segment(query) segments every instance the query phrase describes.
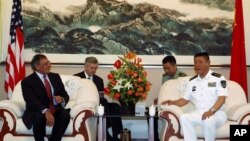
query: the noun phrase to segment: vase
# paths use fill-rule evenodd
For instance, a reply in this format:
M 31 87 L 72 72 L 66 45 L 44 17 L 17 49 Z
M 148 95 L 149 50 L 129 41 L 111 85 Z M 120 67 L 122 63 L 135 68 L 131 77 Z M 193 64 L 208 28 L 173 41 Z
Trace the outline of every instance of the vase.
M 127 103 L 120 101 L 121 109 L 121 115 L 135 115 L 135 103 L 130 103 L 132 102 L 128 103 Z

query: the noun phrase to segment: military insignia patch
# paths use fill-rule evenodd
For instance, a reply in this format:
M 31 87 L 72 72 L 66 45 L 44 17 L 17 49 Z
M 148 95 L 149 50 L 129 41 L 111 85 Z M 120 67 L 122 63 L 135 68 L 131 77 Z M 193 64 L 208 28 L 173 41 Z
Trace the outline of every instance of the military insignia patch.
M 216 87 L 216 82 L 208 82 L 208 87 Z
M 195 76 L 189 79 L 189 81 L 190 81 L 196 78 L 197 77 L 199 76 L 197 75 L 195 75 Z
M 222 76 L 221 74 L 213 72 L 212 74 L 211 72 L 211 75 L 219 78 Z
M 196 86 L 193 86 L 192 88 L 192 92 L 196 91 Z
M 220 82 L 222 87 L 225 88 L 226 88 L 227 85 L 225 80 L 221 80 Z
M 181 77 L 185 77 L 187 75 L 184 73 L 180 72 L 179 75 Z

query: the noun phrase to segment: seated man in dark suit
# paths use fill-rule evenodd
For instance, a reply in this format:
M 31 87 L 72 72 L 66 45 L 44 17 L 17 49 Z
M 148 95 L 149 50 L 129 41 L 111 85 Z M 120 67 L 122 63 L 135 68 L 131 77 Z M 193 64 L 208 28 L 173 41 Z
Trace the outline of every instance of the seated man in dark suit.
M 93 81 L 95 84 L 100 94 L 100 102 L 104 107 L 106 116 L 107 115 L 111 114 L 114 115 L 119 115 L 120 113 L 120 108 L 119 104 L 115 103 L 108 103 L 108 101 L 103 97 L 103 93 L 104 87 L 103 79 L 98 76 L 95 74 L 98 67 L 98 60 L 94 57 L 87 57 L 85 60 L 84 71 L 83 71 L 79 73 L 75 74 L 75 76 L 78 76 L 82 78 L 87 78 Z M 121 118 L 112 117 L 112 118 L 113 119 L 107 118 L 107 127 L 112 127 L 113 135 L 113 137 L 110 136 L 107 130 L 107 140 L 110 141 L 115 141 L 119 140 L 117 136 L 123 128 L 121 120 Z M 112 120 L 112 123 L 111 121 Z
M 30 130 L 33 126 L 33 132 L 35 141 L 43 141 L 46 134 L 46 126 L 53 127 L 51 137 L 50 135 L 49 141 L 61 141 L 62 137 L 66 130 L 70 120 L 69 110 L 63 108 L 69 100 L 69 97 L 65 89 L 59 74 L 50 72 L 51 65 L 49 61 L 46 56 L 41 54 L 36 54 L 33 58 L 31 62 L 31 66 L 34 72 L 30 75 L 23 79 L 21 83 L 22 91 L 23 96 L 26 103 L 26 109 L 24 112 L 22 119 L 26 127 Z

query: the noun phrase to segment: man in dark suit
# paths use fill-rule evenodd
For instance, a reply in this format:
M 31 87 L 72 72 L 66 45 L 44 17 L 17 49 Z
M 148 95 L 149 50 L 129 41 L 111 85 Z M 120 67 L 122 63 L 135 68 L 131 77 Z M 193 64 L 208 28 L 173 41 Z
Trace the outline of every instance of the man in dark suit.
M 108 103 L 108 101 L 103 97 L 103 93 L 104 87 L 103 79 L 98 76 L 95 74 L 98 68 L 98 60 L 94 57 L 87 57 L 85 60 L 84 71 L 81 72 L 73 75 L 78 76 L 82 78 L 86 78 L 92 80 L 95 84 L 100 94 L 100 102 L 104 107 L 106 116 L 107 115 L 120 115 L 120 105 L 116 103 Z M 121 120 L 121 118 L 117 117 L 112 117 L 112 120 L 111 118 L 107 118 L 107 127 L 111 127 L 113 132 L 113 137 L 111 137 L 107 130 L 107 140 L 110 141 L 118 141 L 118 135 L 123 128 Z
M 69 110 L 63 108 L 68 103 L 69 97 L 65 89 L 59 74 L 50 72 L 51 65 L 49 61 L 46 56 L 41 54 L 36 54 L 33 58 L 31 62 L 31 66 L 34 72 L 30 75 L 23 79 L 21 83 L 22 91 L 23 96 L 26 103 L 26 109 L 24 112 L 22 119 L 26 127 L 30 130 L 33 126 L 33 132 L 35 141 L 43 141 L 46 134 L 46 126 L 53 127 L 51 137 L 50 135 L 49 141 L 60 141 L 69 123 L 70 117 Z

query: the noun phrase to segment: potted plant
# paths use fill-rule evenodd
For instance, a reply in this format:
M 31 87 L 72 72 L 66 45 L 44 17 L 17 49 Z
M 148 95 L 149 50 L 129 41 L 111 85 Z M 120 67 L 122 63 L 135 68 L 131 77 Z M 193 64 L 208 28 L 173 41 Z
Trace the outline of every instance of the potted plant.
M 118 60 L 115 61 L 114 66 L 114 70 L 111 70 L 109 74 L 108 75 L 108 80 L 107 87 L 105 87 L 104 92 L 107 95 L 113 99 L 117 100 L 120 102 L 121 106 L 121 112 L 124 114 L 134 114 L 134 107 L 137 102 L 143 100 L 145 100 L 147 96 L 150 89 L 151 84 L 147 79 L 147 73 L 144 69 L 141 63 L 143 59 L 137 57 L 136 53 L 132 52 L 128 52 L 123 55 L 123 57 L 118 56 Z M 133 110 L 131 111 L 128 110 Z

